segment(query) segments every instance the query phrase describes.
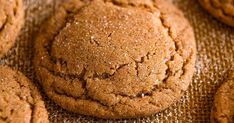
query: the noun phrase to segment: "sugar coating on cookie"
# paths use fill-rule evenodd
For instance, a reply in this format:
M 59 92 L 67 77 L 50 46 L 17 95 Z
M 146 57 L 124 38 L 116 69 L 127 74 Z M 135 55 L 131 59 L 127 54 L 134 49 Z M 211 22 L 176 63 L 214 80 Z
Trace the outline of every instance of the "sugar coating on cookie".
M 231 71 L 228 78 L 226 80 L 221 86 L 218 90 L 214 98 L 215 98 L 214 103 L 212 110 L 211 117 L 211 123 L 233 123 L 234 121 L 234 71 Z
M 48 123 L 48 115 L 43 102 L 39 93 L 36 87 L 21 73 L 13 70 L 7 67 L 1 66 L 0 67 L 0 123 Z
M 163 0 L 95 0 L 89 1 L 73 0 L 73 1 L 63 5 L 44 25 L 35 42 L 35 56 L 34 63 L 37 76 L 47 95 L 58 104 L 65 109 L 82 114 L 103 118 L 110 118 L 117 119 L 151 115 L 165 109 L 178 100 L 191 82 L 194 71 L 196 52 L 194 35 L 191 27 L 181 12 L 170 3 Z
M 24 11 L 23 4 L 22 0 L 0 0 L 0 57 L 2 57 L 14 44 L 18 35 L 19 35 L 21 29 L 24 23 Z
M 211 14 L 224 23 L 228 24 L 229 25 L 234 27 L 234 0 L 199 0 L 199 1 L 203 7 L 204 8 Z

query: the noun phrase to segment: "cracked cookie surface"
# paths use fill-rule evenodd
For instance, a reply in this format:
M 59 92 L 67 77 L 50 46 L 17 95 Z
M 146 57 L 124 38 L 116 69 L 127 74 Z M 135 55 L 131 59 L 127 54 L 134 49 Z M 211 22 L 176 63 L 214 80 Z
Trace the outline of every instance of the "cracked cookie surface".
M 22 0 L 0 0 L 0 38 L 0 57 L 2 57 L 14 44 L 17 37 L 20 32 L 21 27 L 23 26 L 24 20 L 24 10 Z
M 73 0 L 59 8 L 55 14 L 45 23 L 35 42 L 35 56 L 34 60 L 35 70 L 38 78 L 45 91 L 49 97 L 62 107 L 73 112 L 103 118 L 111 118 L 115 119 L 142 116 L 147 116 L 158 112 L 168 107 L 179 99 L 187 88 L 191 81 L 194 71 L 196 52 L 194 35 L 191 27 L 181 12 L 170 3 L 163 0 L 88 0 Z
M 215 96 L 214 104 L 212 109 L 211 118 L 211 123 L 233 123 L 234 121 L 234 71 L 232 70 L 229 75 L 229 76 L 226 80 L 221 86 L 218 90 Z
M 204 8 L 211 14 L 224 23 L 228 24 L 229 25 L 234 27 L 234 0 L 199 0 L 200 3 L 203 7 Z
M 15 71 L 14 71 L 9 68 L 4 66 L 0 66 L 0 123 L 48 123 L 48 115 L 41 97 L 37 89 L 33 83 L 26 78 L 22 73 Z

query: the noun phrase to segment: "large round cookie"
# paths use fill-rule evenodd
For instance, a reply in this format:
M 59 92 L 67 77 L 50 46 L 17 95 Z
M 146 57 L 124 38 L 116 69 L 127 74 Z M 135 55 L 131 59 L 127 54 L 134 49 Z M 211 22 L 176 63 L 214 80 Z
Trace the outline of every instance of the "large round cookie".
M 228 24 L 229 25 L 234 27 L 234 0 L 199 0 L 199 1 L 204 8 L 211 14 L 224 23 Z
M 194 71 L 195 58 L 196 54 L 193 30 L 181 12 L 170 3 L 163 0 L 137 0 L 90 0 L 88 1 L 75 0 L 62 6 L 44 25 L 35 43 L 35 68 L 38 79 L 49 97 L 62 107 L 70 111 L 102 118 L 111 118 L 115 119 L 142 116 L 147 116 L 158 112 L 168 107 L 179 99 L 190 84 Z
M 0 123 L 48 123 L 48 115 L 41 97 L 37 89 L 33 83 L 26 78 L 22 73 L 15 71 L 7 67 L 1 66 L 0 67 Z
M 234 121 L 234 71 L 231 71 L 229 77 L 225 82 L 218 90 L 215 96 L 214 105 L 212 109 L 211 118 L 211 123 L 233 123 Z
M 22 0 L 0 0 L 0 57 L 1 57 L 14 45 L 16 38 L 20 32 L 21 27 L 23 26 L 24 20 L 24 10 Z

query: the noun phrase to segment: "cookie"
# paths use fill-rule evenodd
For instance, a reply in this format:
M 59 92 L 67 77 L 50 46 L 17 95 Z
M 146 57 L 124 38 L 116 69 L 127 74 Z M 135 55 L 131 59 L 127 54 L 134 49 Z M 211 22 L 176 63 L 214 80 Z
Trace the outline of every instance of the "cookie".
M 234 0 L 199 0 L 200 3 L 203 7 L 204 8 L 211 14 L 219 20 L 226 24 L 227 24 L 234 27 Z
M 163 0 L 96 0 L 83 1 L 81 0 L 73 0 L 59 8 L 51 18 L 45 22 L 35 42 L 35 55 L 34 62 L 36 74 L 47 95 L 55 102 L 63 108 L 76 113 L 107 119 L 113 119 L 139 117 L 152 115 L 165 109 L 177 101 L 187 89 L 192 79 L 196 56 L 196 52 L 194 34 L 192 29 L 180 10 L 170 3 Z
M 24 20 L 24 10 L 22 0 L 0 0 L 0 57 L 2 57 L 14 44 L 17 37 L 20 32 L 21 27 L 23 26 Z
M 37 89 L 33 83 L 26 78 L 23 74 L 17 71 L 13 71 L 13 70 L 9 68 L 4 66 L 0 66 L 0 123 L 48 123 L 48 115 L 41 97 L 38 90 Z
M 231 71 L 228 79 L 224 82 L 218 90 L 214 98 L 215 98 L 214 103 L 212 110 L 211 117 L 211 123 L 233 123 L 234 121 L 234 71 Z

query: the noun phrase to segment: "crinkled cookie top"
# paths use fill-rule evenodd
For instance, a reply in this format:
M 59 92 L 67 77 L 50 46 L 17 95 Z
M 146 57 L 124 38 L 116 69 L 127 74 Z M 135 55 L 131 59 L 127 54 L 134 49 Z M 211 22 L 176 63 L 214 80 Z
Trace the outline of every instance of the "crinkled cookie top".
M 229 76 L 224 83 L 218 90 L 215 96 L 214 105 L 212 111 L 211 122 L 214 123 L 233 123 L 234 121 L 234 70 L 231 70 Z
M 14 44 L 16 39 L 20 32 L 20 30 L 24 23 L 24 9 L 22 0 L 0 0 L 0 57 L 2 57 Z
M 7 67 L 0 66 L 0 123 L 48 123 L 48 115 L 43 102 L 39 93 L 35 86 L 22 74 L 19 72 L 14 71 Z
M 186 89 L 191 81 L 194 69 L 196 51 L 193 30 L 181 12 L 170 3 L 163 0 L 92 0 L 88 1 L 75 0 L 62 6 L 45 24 L 35 43 L 35 66 L 38 78 L 48 96 L 62 107 L 71 111 L 103 118 L 124 118 L 140 116 L 146 116 L 161 111 L 177 101 Z

